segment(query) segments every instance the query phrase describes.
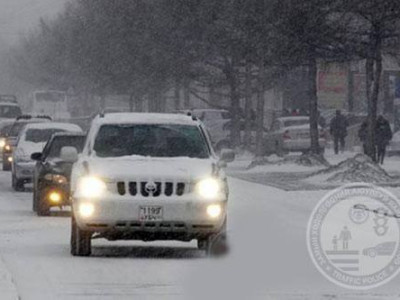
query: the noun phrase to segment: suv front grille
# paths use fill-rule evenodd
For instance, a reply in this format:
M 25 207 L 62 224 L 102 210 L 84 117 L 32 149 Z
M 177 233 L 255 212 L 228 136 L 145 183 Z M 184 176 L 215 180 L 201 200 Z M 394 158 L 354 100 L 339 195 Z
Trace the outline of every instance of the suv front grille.
M 122 181 L 117 182 L 117 188 L 118 194 L 122 196 L 128 194 L 132 196 L 154 197 L 158 197 L 164 195 L 168 197 L 175 195 L 180 196 L 184 195 L 186 186 L 188 186 L 182 182 L 164 182 L 132 181 L 127 184 Z

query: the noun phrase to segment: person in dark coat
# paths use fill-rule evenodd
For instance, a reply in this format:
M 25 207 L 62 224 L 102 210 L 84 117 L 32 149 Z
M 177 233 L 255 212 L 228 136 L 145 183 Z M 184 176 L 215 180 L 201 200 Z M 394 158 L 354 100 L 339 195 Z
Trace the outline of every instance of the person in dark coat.
M 366 118 L 361 125 L 361 126 L 358 132 L 358 136 L 363 145 L 363 150 L 364 154 L 367 154 L 367 141 L 368 123 L 368 118 Z
M 386 152 L 386 148 L 392 138 L 392 131 L 389 122 L 381 115 L 379 115 L 376 122 L 375 133 L 375 141 L 377 152 L 378 163 L 383 164 Z
M 334 142 L 334 148 L 335 154 L 339 154 L 339 144 L 341 152 L 343 152 L 345 147 L 345 139 L 347 135 L 347 132 L 348 122 L 345 116 L 342 115 L 340 110 L 336 110 L 336 114 L 334 118 L 331 120 L 330 125 L 330 133 L 333 138 Z

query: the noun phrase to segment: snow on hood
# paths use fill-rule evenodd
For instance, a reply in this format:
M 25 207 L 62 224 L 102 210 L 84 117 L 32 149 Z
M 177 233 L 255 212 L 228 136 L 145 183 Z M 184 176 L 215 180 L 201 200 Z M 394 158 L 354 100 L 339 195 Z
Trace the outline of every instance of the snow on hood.
M 88 163 L 90 173 L 103 178 L 109 178 L 113 180 L 124 179 L 133 179 L 142 178 L 146 180 L 151 179 L 156 180 L 157 178 L 161 179 L 171 179 L 189 181 L 208 176 L 212 174 L 213 165 L 214 161 L 210 159 L 200 159 L 183 157 L 175 158 L 155 158 L 139 156 L 129 156 L 131 157 L 107 158 L 93 158 L 85 159 Z

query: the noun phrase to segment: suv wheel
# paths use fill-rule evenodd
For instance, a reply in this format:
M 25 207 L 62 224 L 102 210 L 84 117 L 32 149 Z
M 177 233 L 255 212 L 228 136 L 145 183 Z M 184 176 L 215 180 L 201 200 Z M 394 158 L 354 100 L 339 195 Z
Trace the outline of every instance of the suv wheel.
M 48 216 L 50 213 L 50 209 L 46 200 L 47 199 L 44 199 L 42 190 L 40 189 L 35 193 L 37 194 L 36 199 L 36 207 L 37 215 L 40 216 Z
M 76 223 L 75 219 L 72 212 L 71 225 L 71 237 L 70 246 L 71 254 L 74 256 L 90 256 L 91 254 L 91 241 L 92 233 L 90 232 L 81 230 Z
M 200 250 L 204 250 L 206 254 L 206 256 L 211 257 L 216 257 L 225 255 L 229 251 L 228 246 L 226 226 L 227 221 L 225 220 L 224 224 L 219 233 L 213 234 L 206 238 L 198 239 L 198 249 Z
M 12 175 L 12 186 L 15 191 L 20 192 L 24 191 L 24 182 L 21 180 L 17 179 L 15 175 Z

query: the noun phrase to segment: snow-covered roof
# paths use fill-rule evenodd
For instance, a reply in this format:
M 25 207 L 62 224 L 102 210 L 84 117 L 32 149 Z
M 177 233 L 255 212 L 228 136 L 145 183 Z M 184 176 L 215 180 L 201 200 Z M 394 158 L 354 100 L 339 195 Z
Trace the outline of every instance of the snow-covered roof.
M 190 111 L 197 112 L 228 112 L 228 110 L 222 109 L 193 109 Z
M 32 129 L 58 129 L 67 131 L 78 132 L 82 132 L 82 130 L 78 125 L 70 123 L 46 122 L 48 123 L 32 123 L 28 124 L 25 128 L 25 130 Z
M 100 125 L 103 124 L 171 124 L 190 125 L 194 125 L 199 123 L 190 117 L 182 114 L 175 114 L 153 113 L 110 113 L 103 116 L 97 116 L 94 121 L 96 123 Z
M 309 120 L 309 117 L 307 116 L 289 116 L 285 117 L 281 117 L 277 119 L 284 122 L 287 121 L 294 121 Z

